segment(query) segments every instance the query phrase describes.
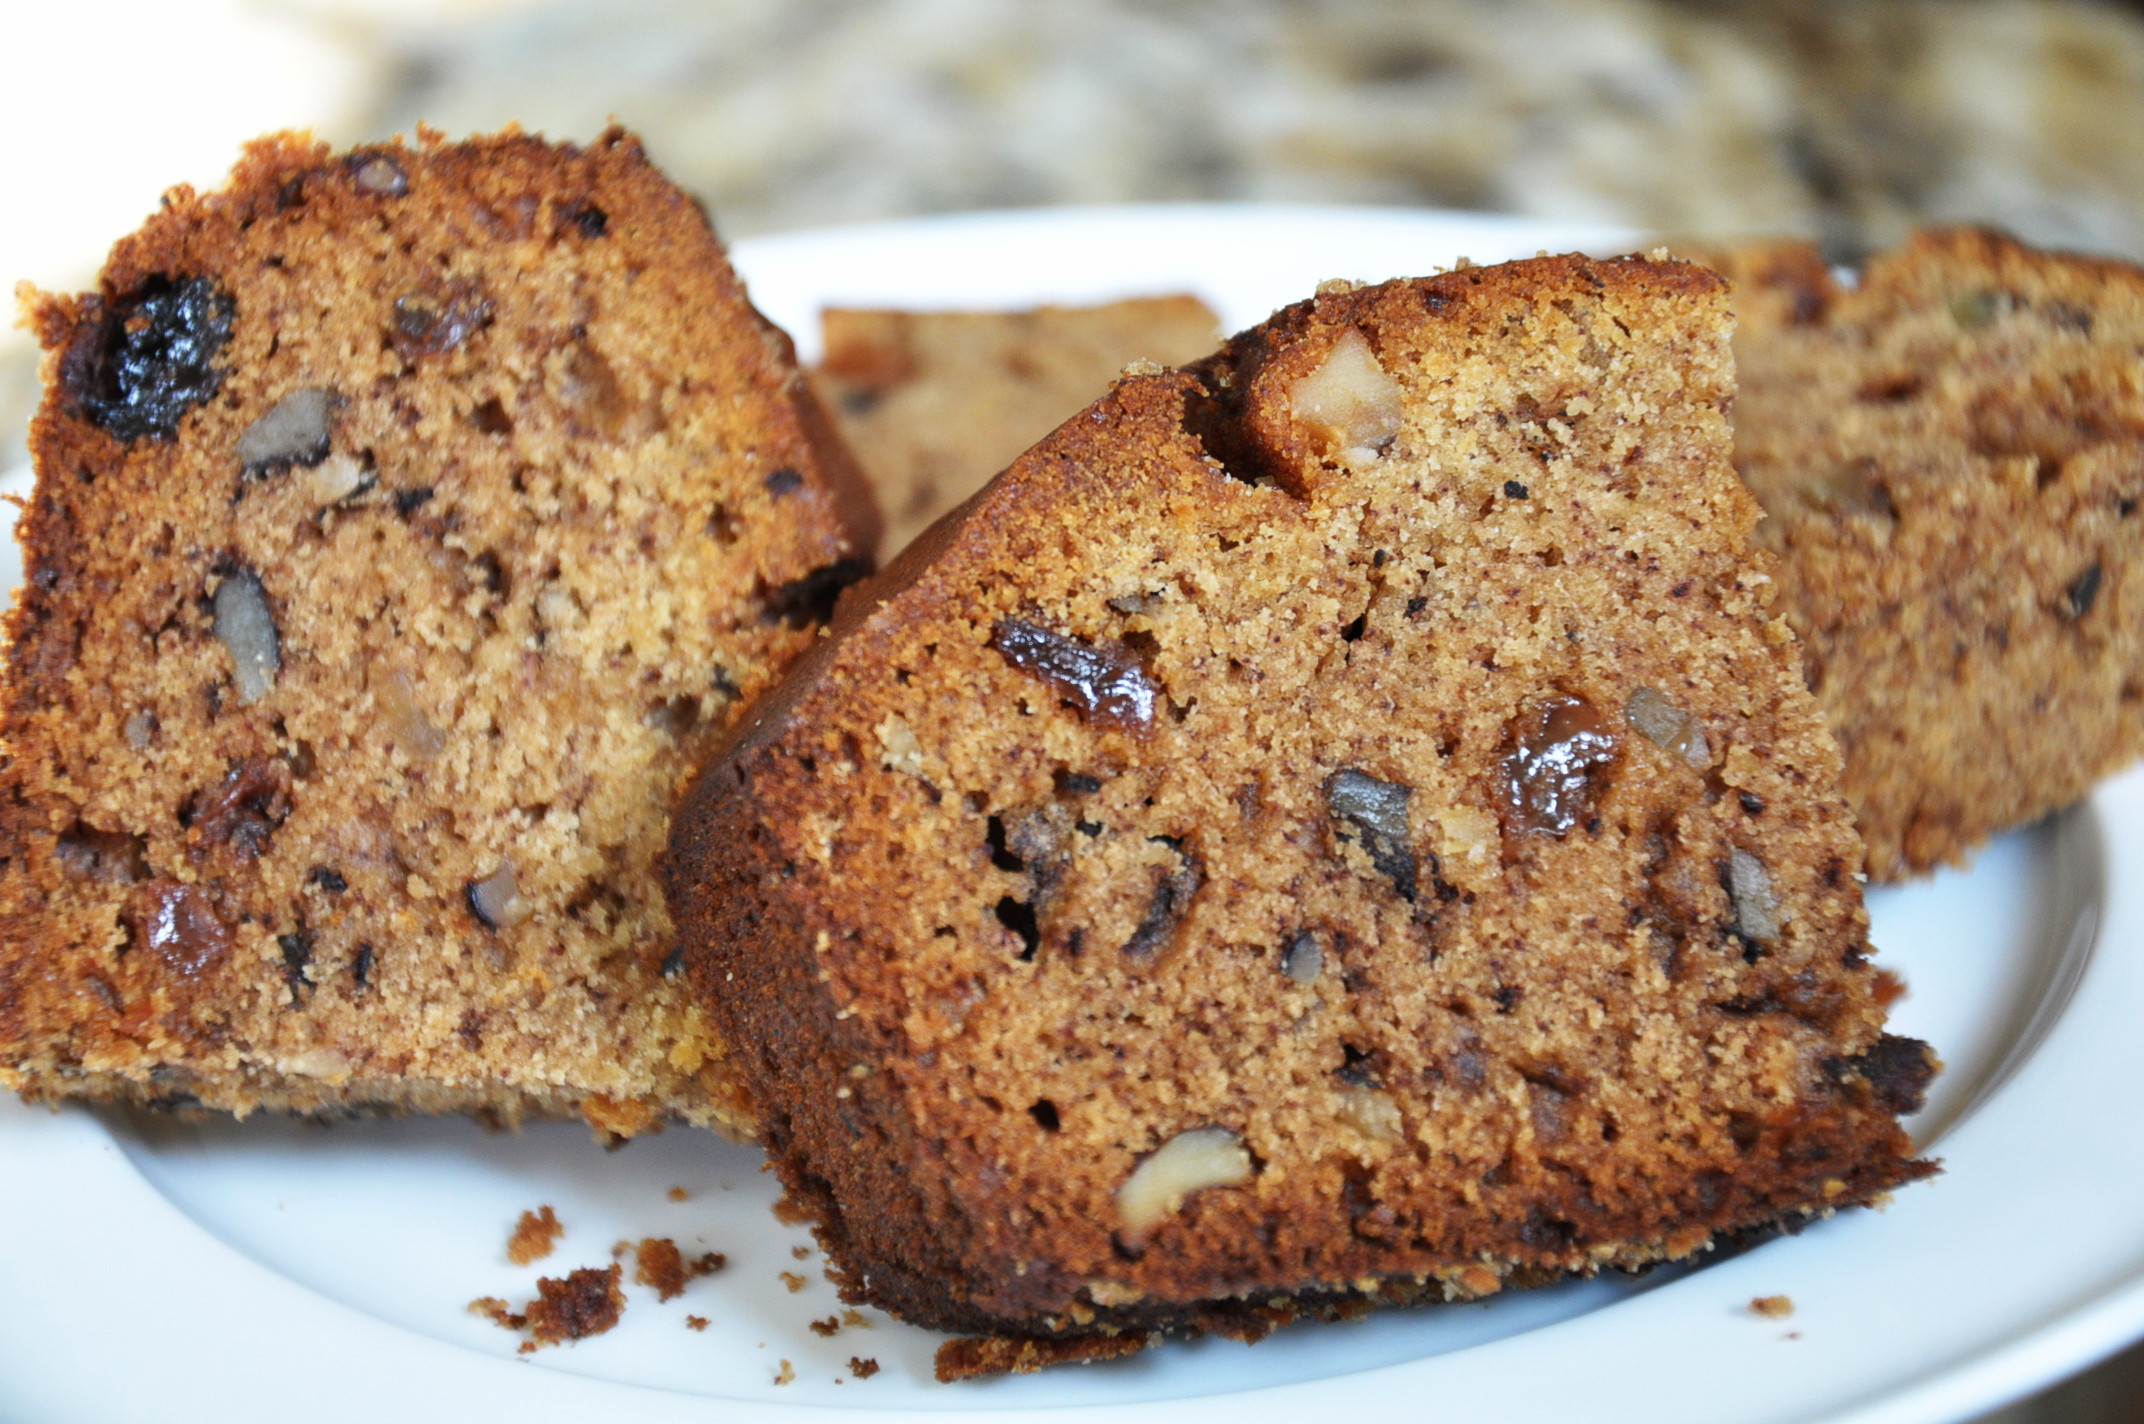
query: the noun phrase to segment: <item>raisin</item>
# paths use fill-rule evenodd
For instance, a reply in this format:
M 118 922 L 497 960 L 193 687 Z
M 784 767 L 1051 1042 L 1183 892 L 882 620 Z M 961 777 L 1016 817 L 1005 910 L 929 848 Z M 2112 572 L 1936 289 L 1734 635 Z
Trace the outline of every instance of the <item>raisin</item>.
M 207 851 L 226 846 L 241 860 L 255 860 L 266 850 L 273 833 L 291 812 L 289 765 L 278 757 L 248 758 L 232 767 L 215 792 L 194 798 L 189 814 L 191 848 L 197 859 Z
M 1375 869 L 1390 880 L 1401 898 L 1412 903 L 1417 893 L 1417 864 L 1413 853 L 1408 814 L 1411 787 L 1383 781 L 1351 768 L 1336 773 L 1326 781 L 1325 792 L 1329 813 L 1354 825 Z
M 562 215 L 565 225 L 569 225 L 584 238 L 593 240 L 605 236 L 607 232 L 607 214 L 600 208 L 582 199 L 565 209 Z
M 128 443 L 145 437 L 170 438 L 184 414 L 217 393 L 224 373 L 215 362 L 231 335 L 236 305 L 208 276 L 177 279 L 156 275 L 136 293 L 105 304 L 68 358 L 63 377 L 88 420 Z
M 778 497 L 791 493 L 803 486 L 804 480 L 800 473 L 793 468 L 785 466 L 774 471 L 764 478 L 763 485 L 773 496 Z
M 318 866 L 309 873 L 309 880 L 330 895 L 340 895 L 348 889 L 347 879 L 332 867 Z
M 1903 1115 L 1920 1110 L 1928 1086 L 1940 1065 L 1934 1053 L 1924 1041 L 1884 1033 L 1865 1053 L 1848 1059 L 1827 1058 L 1822 1065 L 1832 1080 L 1862 1090 L 1892 1114 Z
M 352 975 L 355 987 L 361 990 L 367 987 L 375 960 L 375 950 L 371 944 L 360 944 L 353 962 Z
M 397 299 L 389 339 L 395 350 L 407 361 L 449 353 L 492 322 L 492 305 L 487 297 L 466 284 L 457 284 L 440 297 L 416 292 Z
M 393 506 L 398 516 L 407 517 L 434 497 L 434 488 L 426 486 L 396 491 L 393 496 Z
M 1065 696 L 1084 721 L 1140 731 L 1152 725 L 1159 689 L 1131 650 L 1118 643 L 1094 644 L 1010 617 L 995 623 L 990 645 L 1019 670 L 1040 679 Z
M 1605 776 L 1619 754 L 1619 743 L 1597 710 L 1582 698 L 1557 694 L 1509 725 L 1498 790 L 1507 833 L 1541 832 L 1560 837 L 1585 820 L 1599 796 Z
M 168 969 L 187 979 L 198 978 L 211 970 L 230 948 L 231 936 L 214 911 L 205 893 L 196 886 L 161 879 L 143 887 L 136 911 L 137 942 L 143 943 Z
M 866 558 L 845 558 L 813 570 L 802 577 L 779 586 L 768 596 L 766 606 L 770 620 L 778 620 L 794 630 L 829 622 L 842 591 L 871 574 L 873 564 Z
M 1503 486 L 1503 491 L 1506 497 L 1513 500 L 1525 500 L 1529 498 L 1529 488 L 1524 484 L 1515 480 L 1506 480 Z

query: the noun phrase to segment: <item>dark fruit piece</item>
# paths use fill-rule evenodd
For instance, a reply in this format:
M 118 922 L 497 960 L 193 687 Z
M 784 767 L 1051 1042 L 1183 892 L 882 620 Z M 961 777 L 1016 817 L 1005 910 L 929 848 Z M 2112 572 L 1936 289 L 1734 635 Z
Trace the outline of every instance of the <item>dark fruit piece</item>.
M 216 393 L 223 375 L 215 360 L 231 336 L 236 304 L 207 277 L 177 278 L 152 277 L 135 296 L 116 299 L 87 331 L 86 346 L 69 365 L 68 379 L 81 408 L 91 422 L 129 443 L 144 437 L 170 438 L 184 414 Z

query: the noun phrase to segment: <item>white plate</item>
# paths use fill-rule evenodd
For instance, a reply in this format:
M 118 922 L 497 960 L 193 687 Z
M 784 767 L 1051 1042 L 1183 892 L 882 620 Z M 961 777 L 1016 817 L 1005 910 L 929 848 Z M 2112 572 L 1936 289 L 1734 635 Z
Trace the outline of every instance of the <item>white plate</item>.
M 1911 983 L 1895 1026 L 1936 1043 L 1951 1065 L 1915 1126 L 1948 1168 L 1882 1213 L 1856 1212 L 1708 1266 L 1286 1331 L 1253 1349 L 1207 1340 L 1109 1365 L 951 1388 L 930 1382 L 931 1336 L 884 1319 L 822 1339 L 808 1325 L 840 1309 L 803 1232 L 773 1220 L 773 1186 L 751 1151 L 676 1129 L 609 1155 L 569 1123 L 496 1136 L 462 1120 L 367 1121 L 322 1129 L 272 1120 L 197 1123 L 0 1103 L 0 1418 L 18 1424 L 73 1420 L 246 1421 L 464 1418 L 791 1421 L 835 1410 L 923 1411 L 967 1418 L 1051 1408 L 1110 1424 L 1420 1413 L 1479 1421 L 1952 1421 L 2019 1396 L 2144 1334 L 2144 875 L 2144 771 L 2112 782 L 2086 806 L 1992 847 L 1969 872 L 1870 896 L 1883 958 Z M 988 305 L 1194 289 L 1239 327 L 1333 276 L 1376 278 L 1551 249 L 1615 247 L 1616 233 L 1446 214 L 1261 208 L 1165 208 L 1051 212 L 886 224 L 739 243 L 735 255 L 762 306 L 812 348 L 819 304 Z M 652 1235 L 727 1253 L 731 1265 L 667 1304 L 634 1285 L 619 1329 L 581 1344 L 517 1358 L 514 1338 L 462 1309 L 480 1294 L 526 1300 L 538 1275 L 608 1262 L 614 1239 Z M 548 1261 L 512 1268 L 502 1245 L 520 1210 L 552 1204 L 568 1232 Z M 1791 1320 L 1753 1316 L 1751 1298 L 1785 1293 L 1797 1304 Z M 875 1379 L 848 1378 L 852 1354 L 879 1361 Z

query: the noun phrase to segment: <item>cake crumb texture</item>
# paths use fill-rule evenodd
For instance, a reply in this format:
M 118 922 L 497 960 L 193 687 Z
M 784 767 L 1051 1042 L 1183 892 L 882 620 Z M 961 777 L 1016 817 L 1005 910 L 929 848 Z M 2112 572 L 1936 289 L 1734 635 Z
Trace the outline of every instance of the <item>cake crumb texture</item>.
M 703 215 L 616 129 L 584 150 L 511 132 L 454 144 L 434 134 L 339 155 L 292 134 L 252 143 L 224 191 L 174 190 L 142 230 L 115 245 L 95 293 L 28 298 L 49 388 L 33 431 L 37 489 L 20 523 L 28 576 L 7 623 L 8 663 L 0 698 L 0 1083 L 29 1095 L 329 1114 L 363 1109 L 583 1115 L 601 1134 L 624 1138 L 675 1118 L 743 1132 L 749 1125 L 720 1040 L 682 990 L 655 870 L 676 782 L 800 649 L 876 538 L 867 494 L 796 369 L 788 342 L 750 307 Z
M 524 1211 L 507 1244 L 506 1253 L 510 1262 L 517 1266 L 530 1264 L 551 1254 L 564 1229 L 551 1206 L 545 1205 L 534 1211 Z
M 2124 263 L 2038 252 L 1991 231 L 1934 229 L 1869 262 L 1851 289 L 1842 288 L 1812 245 L 1779 244 L 1708 256 L 1740 283 L 1735 463 L 1768 513 L 1758 538 L 1780 554 L 1781 609 L 1800 638 L 1805 673 L 1845 758 L 1843 786 L 1868 846 L 1868 874 L 1882 882 L 1957 862 L 1992 835 L 2058 810 L 2144 751 L 2144 582 L 2144 270 Z
M 1926 1044 L 1885 1034 L 1856 872 L 1863 858 L 1789 628 L 1767 615 L 1771 561 L 1747 541 L 1761 511 L 1730 465 L 1728 284 L 1691 263 L 1554 257 L 1321 294 L 1244 333 L 1189 372 L 1128 375 L 847 600 L 832 631 L 729 739 L 682 803 L 666 871 L 697 996 L 733 1042 L 788 1202 L 812 1221 L 843 1298 L 966 1336 L 940 1359 L 954 1377 L 1134 1349 L 1156 1330 L 1255 1338 L 1304 1313 L 1330 1318 L 1692 1257 L 1718 1240 L 1869 1202 L 1927 1173 L 1900 1127 L 1937 1066 Z

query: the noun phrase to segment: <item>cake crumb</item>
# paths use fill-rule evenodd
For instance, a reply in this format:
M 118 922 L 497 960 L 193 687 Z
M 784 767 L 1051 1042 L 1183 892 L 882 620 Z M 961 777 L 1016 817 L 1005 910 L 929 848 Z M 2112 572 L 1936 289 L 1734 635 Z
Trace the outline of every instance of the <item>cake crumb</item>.
M 592 1337 L 615 1328 L 626 1304 L 619 1282 L 623 1269 L 616 1263 L 607 1268 L 580 1268 L 561 1278 L 539 1278 L 538 1296 L 516 1314 L 503 1299 L 487 1296 L 471 1302 L 468 1309 L 509 1330 L 527 1330 L 531 1338 L 521 1344 L 520 1353 L 531 1353 L 540 1347 Z
M 673 1186 L 667 1193 L 668 1199 L 673 1202 L 683 1202 L 689 1199 L 688 1190 L 681 1186 Z
M 512 1265 L 523 1266 L 551 1255 L 564 1231 L 551 1206 L 546 1204 L 534 1211 L 524 1211 L 507 1243 L 506 1254 Z
M 867 1357 L 850 1357 L 849 1367 L 854 1377 L 860 1380 L 869 1378 L 877 1374 L 881 1367 L 875 1358 Z
M 785 1358 L 780 1360 L 780 1368 L 773 1382 L 778 1385 L 787 1385 L 793 1382 L 795 1378 L 795 1372 L 791 1361 Z
M 1787 1318 L 1794 1313 L 1795 1307 L 1790 1297 L 1785 1295 L 1754 1297 L 1748 1307 L 1751 1312 L 1762 1317 L 1777 1319 Z
M 526 1316 L 511 1312 L 508 1302 L 500 1298 L 487 1296 L 472 1300 L 467 1308 L 470 1313 L 485 1317 L 504 1328 L 518 1331 L 526 1322 Z
M 842 1310 L 841 1315 L 841 1323 L 845 1326 L 853 1328 L 871 1328 L 872 1322 L 859 1311 L 853 1308 Z
M 726 1266 L 726 1257 L 719 1253 L 710 1253 L 688 1260 L 670 1238 L 643 1238 L 634 1249 L 636 1260 L 635 1282 L 656 1288 L 661 1301 L 666 1301 L 682 1293 L 691 1280 L 718 1271 Z
M 792 1248 L 791 1252 L 792 1258 L 800 1261 L 808 1258 L 810 1254 L 810 1248 L 806 1246 L 798 1246 Z
M 686 1328 L 696 1331 L 703 1332 L 708 1328 L 709 1322 L 707 1318 L 689 1314 L 685 1319 Z
M 798 1293 L 805 1289 L 809 1280 L 803 1275 L 785 1271 L 778 1273 L 790 1293 Z
M 816 1334 L 824 1338 L 830 1338 L 839 1333 L 842 1326 L 839 1317 L 831 1315 L 823 1320 L 815 1320 L 810 1323 L 810 1329 Z
M 610 1253 L 614 1259 L 621 1259 L 633 1250 L 632 1243 L 623 1237 L 614 1242 Z

